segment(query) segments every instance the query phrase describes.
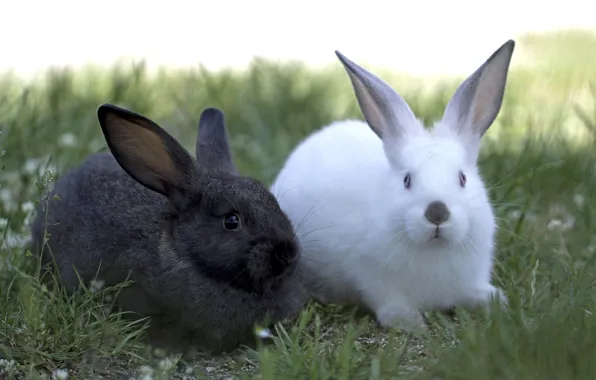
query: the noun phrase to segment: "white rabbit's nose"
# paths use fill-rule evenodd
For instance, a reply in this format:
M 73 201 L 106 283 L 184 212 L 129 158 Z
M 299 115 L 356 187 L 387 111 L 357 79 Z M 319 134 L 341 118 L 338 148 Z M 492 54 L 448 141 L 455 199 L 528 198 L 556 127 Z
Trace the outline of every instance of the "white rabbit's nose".
M 441 201 L 432 201 L 428 206 L 424 214 L 428 221 L 438 226 L 439 225 L 447 220 L 450 216 L 450 212 L 445 204 Z

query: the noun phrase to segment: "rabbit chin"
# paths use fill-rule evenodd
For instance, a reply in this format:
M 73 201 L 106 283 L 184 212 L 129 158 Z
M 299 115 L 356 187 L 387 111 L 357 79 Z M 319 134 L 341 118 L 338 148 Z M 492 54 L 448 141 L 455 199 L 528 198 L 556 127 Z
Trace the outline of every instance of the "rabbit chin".
M 405 227 L 407 235 L 413 243 L 426 246 L 451 246 L 463 244 L 465 239 L 468 235 L 469 225 L 469 221 L 459 210 L 453 209 L 450 219 L 438 227 L 428 221 L 425 217 L 423 208 L 416 208 L 411 210 L 409 217 Z

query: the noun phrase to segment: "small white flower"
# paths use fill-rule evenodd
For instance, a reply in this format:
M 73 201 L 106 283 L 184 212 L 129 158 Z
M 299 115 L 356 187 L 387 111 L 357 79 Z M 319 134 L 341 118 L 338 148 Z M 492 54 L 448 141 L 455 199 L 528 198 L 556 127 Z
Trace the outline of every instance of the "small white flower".
M 563 222 L 559 219 L 554 219 L 550 221 L 547 226 L 547 229 L 551 231 L 558 230 L 562 230 L 563 224 Z
M 34 159 L 30 158 L 25 162 L 24 171 L 28 174 L 35 174 L 39 167 L 39 163 L 37 159 Z
M 8 249 L 17 248 L 22 248 L 26 246 L 30 241 L 32 236 L 28 235 L 24 235 L 13 233 L 14 232 L 9 232 L 6 236 L 6 237 L 3 243 L 3 247 Z
M 270 338 L 273 336 L 268 328 L 256 327 L 255 329 L 255 333 L 257 336 L 258 337 L 262 339 Z
M 99 291 L 104 287 L 105 283 L 105 281 L 100 279 L 95 279 L 90 281 L 90 289 L 92 293 L 95 293 Z
M 8 221 L 9 223 L 8 219 L 4 218 L 0 218 L 0 229 L 3 229 L 7 227 L 8 225 Z
M 567 215 L 563 223 L 563 228 L 564 230 L 568 230 L 574 227 L 575 223 L 575 219 L 573 216 L 569 215 Z
M 24 219 L 23 221 L 23 225 L 26 227 L 32 226 L 31 225 L 33 221 L 33 218 L 34 214 L 32 213 L 28 213 Z
M 149 366 L 145 365 L 141 367 L 140 368 L 141 377 L 140 380 L 152 380 L 153 378 L 153 369 Z
M 64 133 L 60 138 L 60 145 L 65 146 L 74 146 L 76 143 L 77 139 L 75 135 L 71 133 Z
M 585 202 L 585 198 L 583 195 L 579 194 L 575 194 L 573 197 L 573 201 L 577 206 L 581 208 L 584 204 Z
M 521 210 L 513 210 L 509 212 L 509 218 L 514 219 L 518 219 L 520 218 L 522 214 Z
M 4 188 L 0 190 L 0 199 L 3 203 L 6 208 L 7 208 L 13 203 L 13 200 L 12 191 L 7 188 Z
M 37 174 L 40 178 L 44 178 L 46 174 L 50 177 L 54 177 L 54 176 L 57 172 L 57 166 L 52 164 L 49 164 L 46 169 L 45 166 L 40 166 Z
M 141 374 L 145 374 L 144 375 L 148 374 L 152 374 L 153 372 L 153 368 L 149 367 L 151 366 L 143 365 L 145 366 L 141 366 L 139 370 Z
M 52 372 L 52 379 L 55 380 L 66 380 L 68 377 L 68 373 L 66 370 L 60 369 L 58 369 Z
M 10 360 L 0 359 L 0 367 L 2 367 L 9 371 L 13 368 L 15 364 L 14 360 Z
M 160 360 L 159 365 L 159 369 L 164 372 L 170 371 L 176 365 L 176 361 L 175 361 L 170 358 L 166 358 L 162 360 Z
M 32 202 L 29 201 L 22 204 L 21 207 L 22 212 L 27 213 L 33 212 L 35 208 L 35 206 L 33 202 Z

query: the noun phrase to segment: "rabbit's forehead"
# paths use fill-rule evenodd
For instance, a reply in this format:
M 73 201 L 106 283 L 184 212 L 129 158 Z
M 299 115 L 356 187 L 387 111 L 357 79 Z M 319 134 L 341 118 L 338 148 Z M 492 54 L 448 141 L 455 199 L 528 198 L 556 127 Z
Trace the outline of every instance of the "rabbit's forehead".
M 258 182 L 250 178 L 244 177 L 240 177 L 225 182 L 215 181 L 211 183 L 207 193 L 211 207 L 214 207 L 230 211 L 234 210 L 248 215 L 258 217 L 271 212 L 267 206 L 275 204 L 273 195 L 262 185 Z
M 426 136 L 412 140 L 403 148 L 401 156 L 406 170 L 419 171 L 434 171 L 441 172 L 447 170 L 461 170 L 466 161 L 466 153 L 461 144 L 457 141 L 453 139 L 433 136 Z

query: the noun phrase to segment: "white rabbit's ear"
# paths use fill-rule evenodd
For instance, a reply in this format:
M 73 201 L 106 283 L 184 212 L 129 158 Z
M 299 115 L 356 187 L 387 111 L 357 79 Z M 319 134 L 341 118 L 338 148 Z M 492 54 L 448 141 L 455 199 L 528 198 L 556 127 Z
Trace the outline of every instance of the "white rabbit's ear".
M 470 76 L 460 85 L 447 105 L 441 122 L 450 128 L 452 132 L 464 139 L 469 148 L 478 149 L 480 139 L 492 124 L 499 113 L 502 103 L 510 63 L 515 44 L 514 40 L 509 40 L 498 49 Z
M 373 131 L 382 139 L 386 141 L 390 138 L 395 138 L 400 139 L 406 135 L 411 134 L 416 134 L 423 130 L 409 106 L 401 96 L 397 93 L 384 81 L 350 60 L 338 51 L 335 51 L 336 55 L 344 66 L 349 76 L 353 86 L 358 103 L 367 122 Z

